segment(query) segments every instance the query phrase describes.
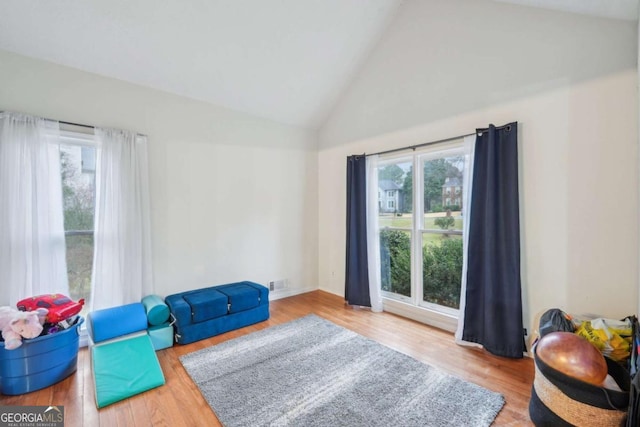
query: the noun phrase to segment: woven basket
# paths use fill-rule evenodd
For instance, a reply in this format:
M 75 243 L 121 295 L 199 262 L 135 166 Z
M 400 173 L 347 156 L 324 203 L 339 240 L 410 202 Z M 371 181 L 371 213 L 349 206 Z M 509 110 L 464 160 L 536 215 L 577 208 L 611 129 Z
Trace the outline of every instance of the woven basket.
M 608 372 L 623 391 L 616 391 L 593 385 L 568 376 L 548 365 L 538 358 L 534 348 L 535 376 L 529 407 L 529 412 L 532 422 L 537 426 L 570 426 L 589 427 L 624 426 L 629 402 L 629 395 L 630 381 L 628 373 L 621 365 L 605 357 L 608 367 Z

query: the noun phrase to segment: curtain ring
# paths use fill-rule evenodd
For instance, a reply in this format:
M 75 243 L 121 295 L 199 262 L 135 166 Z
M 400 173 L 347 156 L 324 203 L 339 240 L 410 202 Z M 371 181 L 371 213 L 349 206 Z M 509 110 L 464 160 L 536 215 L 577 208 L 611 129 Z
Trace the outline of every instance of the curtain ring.
M 509 132 L 511 131 L 511 125 L 509 125 L 506 127 L 506 131 Z

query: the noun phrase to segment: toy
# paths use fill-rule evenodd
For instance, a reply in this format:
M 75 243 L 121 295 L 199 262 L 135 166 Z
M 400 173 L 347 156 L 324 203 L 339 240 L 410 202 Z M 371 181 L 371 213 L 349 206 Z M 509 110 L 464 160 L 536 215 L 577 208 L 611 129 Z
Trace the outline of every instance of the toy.
M 80 315 L 76 315 L 56 323 L 48 323 L 48 322 L 43 325 L 43 331 L 40 335 L 47 335 L 57 333 L 68 329 L 78 323 L 80 319 Z
M 35 338 L 39 336 L 43 329 L 43 325 L 47 314 L 47 309 L 42 308 L 29 312 L 23 312 L 7 306 L 0 307 L 0 328 L 2 332 L 2 336 L 5 342 L 5 349 L 10 350 L 16 349 L 22 345 L 22 338 Z
M 81 299 L 77 302 L 72 301 L 69 297 L 61 294 L 46 294 L 23 299 L 17 303 L 18 309 L 22 311 L 32 311 L 41 308 L 46 308 L 48 312 L 46 320 L 47 323 L 58 323 L 71 317 L 77 314 L 81 311 L 84 304 L 84 299 Z

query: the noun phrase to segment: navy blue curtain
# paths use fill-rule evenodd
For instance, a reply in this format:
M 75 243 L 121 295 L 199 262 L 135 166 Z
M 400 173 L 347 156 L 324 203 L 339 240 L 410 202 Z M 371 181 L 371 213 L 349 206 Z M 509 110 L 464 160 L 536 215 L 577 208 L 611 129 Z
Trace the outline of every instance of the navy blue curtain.
M 354 155 L 347 158 L 347 187 L 346 262 L 345 289 L 345 299 L 349 305 L 371 306 L 370 301 L 368 266 L 367 248 L 366 193 L 366 157 L 362 155 Z
M 468 248 L 467 249 L 468 262 L 465 311 L 462 340 L 479 343 L 489 352 L 496 355 L 521 359 L 525 350 L 521 292 L 518 175 L 517 121 L 497 128 L 491 124 L 488 129 L 477 129 L 473 170 Z

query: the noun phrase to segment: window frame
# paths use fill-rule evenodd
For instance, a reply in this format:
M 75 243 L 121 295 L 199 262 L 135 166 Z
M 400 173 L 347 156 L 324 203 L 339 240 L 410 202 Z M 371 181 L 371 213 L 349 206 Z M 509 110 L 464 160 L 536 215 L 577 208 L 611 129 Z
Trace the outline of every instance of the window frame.
M 61 125 L 59 142 L 59 146 L 86 147 L 90 147 L 94 149 L 97 158 L 98 144 L 92 129 L 88 129 L 75 126 L 67 126 L 63 129 Z M 91 230 L 70 230 L 64 229 L 65 245 L 66 248 L 67 236 L 94 236 L 94 246 L 95 244 L 95 199 L 96 195 L 94 191 L 94 198 L 93 202 L 94 208 L 94 225 Z M 83 346 L 87 345 L 86 322 L 80 327 L 80 345 Z M 95 191 L 96 170 L 93 171 L 94 179 L 94 189 Z M 81 172 L 83 168 L 81 164 Z M 89 305 L 84 306 L 88 308 Z
M 423 271 L 423 233 L 438 234 L 443 234 L 445 230 L 424 228 L 424 162 L 441 158 L 465 155 L 464 138 L 418 149 L 411 153 L 398 154 L 394 153 L 379 157 L 378 168 L 391 164 L 395 164 L 408 161 L 412 163 L 413 174 L 412 179 L 413 188 L 412 213 L 412 221 L 411 228 L 395 227 L 378 227 L 378 233 L 384 229 L 410 232 L 411 264 L 411 297 L 387 291 L 381 291 L 386 310 L 389 304 L 402 303 L 398 309 L 388 310 L 403 315 L 402 311 L 424 310 L 437 315 L 442 315 L 449 319 L 457 319 L 460 314 L 460 310 L 425 301 L 424 300 Z M 464 231 L 456 230 L 448 230 L 448 234 L 460 235 L 464 239 Z
M 392 226 L 382 227 L 378 225 L 377 235 L 382 230 L 391 230 L 409 232 L 409 236 L 411 240 L 411 261 L 412 271 L 411 284 L 412 296 L 410 297 L 381 289 L 381 294 L 384 299 L 400 301 L 404 303 L 411 303 L 413 296 L 413 266 L 414 260 L 413 239 L 412 229 L 408 228 Z M 394 153 L 389 155 L 379 158 L 378 165 L 378 169 L 390 164 L 407 163 L 412 163 L 412 154 L 406 154 L 408 153 L 400 154 Z M 385 209 L 389 209 L 387 206 Z
M 424 164 L 426 161 L 439 159 L 456 156 L 464 156 L 464 142 L 461 138 L 455 147 L 451 146 L 445 149 L 436 150 L 421 154 L 416 152 L 416 158 L 417 164 L 414 164 L 414 170 L 419 171 L 414 176 L 414 189 L 417 184 L 415 180 L 418 180 L 420 187 L 419 191 L 420 199 L 420 206 L 424 207 Z M 419 274 L 417 286 L 416 305 L 420 307 L 428 309 L 432 311 L 444 313 L 452 316 L 459 317 L 460 310 L 429 302 L 424 300 L 423 265 L 423 256 L 417 257 L 416 268 L 419 268 Z M 416 230 L 420 237 L 417 249 L 422 256 L 423 240 L 424 233 L 433 234 L 444 234 L 446 230 L 436 229 L 427 229 L 424 225 L 424 211 L 419 216 L 419 223 L 420 229 Z M 463 230 L 447 230 L 446 234 L 459 235 L 464 240 L 464 234 Z
M 98 146 L 93 133 L 89 133 L 67 130 L 60 130 L 60 140 L 59 145 L 62 146 L 90 147 L 96 150 L 96 157 L 97 155 L 97 150 Z M 94 233 L 95 225 L 93 230 L 73 230 L 67 231 L 65 228 L 65 237 L 68 235 L 91 235 Z M 81 173 L 85 173 L 83 166 L 81 164 Z M 93 172 L 94 176 L 94 189 L 95 187 L 95 168 Z M 94 216 L 95 214 L 95 192 L 94 194 Z

